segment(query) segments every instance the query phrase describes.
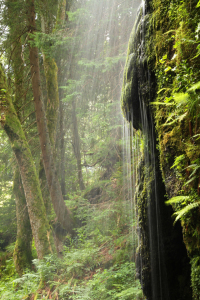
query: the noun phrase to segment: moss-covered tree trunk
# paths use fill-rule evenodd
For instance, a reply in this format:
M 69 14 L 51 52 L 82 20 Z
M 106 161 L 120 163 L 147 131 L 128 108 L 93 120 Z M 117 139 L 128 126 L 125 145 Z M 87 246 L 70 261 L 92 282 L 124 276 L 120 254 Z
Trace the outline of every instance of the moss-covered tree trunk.
M 46 216 L 45 209 L 39 184 L 39 180 L 37 174 L 34 162 L 32 158 L 31 152 L 24 133 L 20 122 L 18 118 L 7 88 L 6 78 L 1 65 L 0 66 L 0 96 L 1 118 L 1 124 L 10 139 L 12 148 L 16 157 L 19 167 L 26 199 L 33 237 L 34 237 L 38 258 L 43 258 L 43 256 L 53 251 L 54 249 L 54 245 L 53 240 L 48 222 Z
M 28 211 L 23 187 L 20 174 L 18 166 L 15 171 L 13 182 L 13 190 L 15 197 L 16 207 L 17 229 L 17 237 L 15 245 L 14 254 L 14 261 L 17 272 L 21 276 L 24 270 L 31 267 L 32 259 L 32 233 Z M 19 110 L 18 117 L 21 122 L 21 113 L 20 109 L 23 104 L 23 100 L 22 96 L 23 92 L 23 62 L 21 56 L 21 49 L 22 49 L 20 40 L 18 40 L 13 45 L 14 49 L 12 63 L 14 73 L 15 77 L 15 93 L 14 106 L 17 112 Z M 13 28 L 11 28 L 13 35 L 16 34 L 16 30 Z
M 47 124 L 49 135 L 49 136 L 53 151 L 54 151 L 56 130 L 58 117 L 59 103 L 58 83 L 57 74 L 57 66 L 55 61 L 53 58 L 49 57 L 44 54 L 43 57 L 44 67 L 46 80 L 47 92 L 47 105 L 46 112 Z
M 17 227 L 17 238 L 14 251 L 14 261 L 16 269 L 19 275 L 21 276 L 26 268 L 30 268 L 32 263 L 32 232 L 30 222 L 27 205 L 23 187 L 20 174 L 18 167 L 16 167 L 16 168 L 13 181 L 13 191 L 15 196 L 16 204 Z
M 17 235 L 14 252 L 14 261 L 17 273 L 21 276 L 26 268 L 30 268 L 32 263 L 32 233 L 28 211 L 23 187 L 20 174 L 18 167 L 15 167 L 13 182 L 13 190 L 15 197 L 16 208 L 17 228 Z M 18 15 L 14 23 L 12 20 L 13 12 L 16 16 L 16 12 L 20 13 L 20 8 L 15 6 L 15 0 L 8 0 L 7 5 L 10 18 L 8 22 L 9 26 L 9 38 L 11 42 L 10 57 L 11 64 L 13 69 L 14 77 L 14 94 L 15 94 L 13 102 L 15 108 L 19 119 L 21 123 L 23 117 L 20 109 L 23 105 L 24 99 L 24 63 L 22 58 L 22 54 L 21 33 L 24 29 L 24 23 L 20 20 Z
M 66 194 L 65 185 L 64 156 L 65 156 L 64 142 L 63 121 L 63 113 L 62 104 L 59 100 L 58 79 L 57 72 L 58 74 L 58 68 L 56 62 L 52 56 L 48 52 L 49 49 L 43 49 L 43 61 L 45 74 L 47 94 L 46 113 L 47 122 L 47 126 L 49 133 L 50 140 L 52 148 L 54 159 L 56 158 L 56 148 L 55 150 L 56 132 L 60 137 L 60 155 L 61 187 L 63 197 Z M 50 205 L 48 199 L 50 198 L 48 194 L 48 187 L 46 184 L 46 177 L 44 167 L 41 160 L 40 175 L 41 188 L 43 192 L 43 196 L 48 212 L 50 208 Z M 58 3 L 58 7 L 55 28 L 62 26 L 65 20 L 66 8 L 66 0 L 63 0 Z M 43 33 L 47 34 L 52 32 L 53 25 L 48 13 L 42 8 L 41 25 Z M 59 129 L 60 131 L 58 134 L 58 127 L 57 129 L 59 106 L 60 108 L 60 125 Z
M 45 48 L 43 51 L 43 61 L 45 74 L 46 84 L 47 95 L 46 112 L 47 126 L 54 159 L 56 155 L 55 152 L 55 140 L 57 124 L 58 117 L 59 101 L 58 85 L 57 74 L 57 66 L 55 61 L 49 54 L 45 55 Z M 46 208 L 47 216 L 51 214 L 52 205 L 50 196 L 49 189 L 42 157 L 41 155 L 39 176 L 42 193 L 43 198 Z M 42 30 L 47 35 L 51 30 L 50 22 L 45 17 L 41 16 L 41 20 Z
M 40 75 L 38 53 L 38 49 L 31 45 L 32 40 L 29 38 L 30 45 L 29 48 L 29 54 L 31 67 L 32 85 L 35 106 L 37 126 L 38 128 L 40 143 L 45 171 L 46 176 L 49 188 L 51 198 L 56 215 L 58 220 L 61 224 L 68 232 L 72 232 L 73 226 L 73 221 L 70 210 L 66 206 L 64 202 L 59 182 L 58 181 L 54 162 L 53 157 L 47 124 L 45 113 L 41 97 L 40 82 Z M 28 8 L 28 16 L 29 32 L 33 34 L 36 30 L 35 19 L 35 15 L 34 0 L 27 0 Z

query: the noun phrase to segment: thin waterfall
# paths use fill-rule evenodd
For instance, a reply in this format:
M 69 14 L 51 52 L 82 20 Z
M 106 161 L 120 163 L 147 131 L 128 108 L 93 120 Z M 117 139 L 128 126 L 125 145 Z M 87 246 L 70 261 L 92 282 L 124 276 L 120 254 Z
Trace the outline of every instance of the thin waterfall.
M 129 127 L 124 121 L 124 131 L 126 162 L 129 161 L 133 168 L 131 171 L 127 169 L 127 174 L 130 173 L 129 178 L 130 197 L 134 197 L 131 203 L 131 210 L 136 211 L 137 219 L 138 244 L 136 257 L 137 273 L 138 278 L 139 278 L 145 294 L 149 300 L 170 300 L 168 282 L 166 273 L 164 248 L 162 238 L 162 228 L 159 204 L 159 197 L 157 189 L 157 178 L 155 146 L 155 134 L 150 110 L 147 104 L 151 101 L 151 75 L 147 68 L 145 50 L 145 31 L 148 14 L 146 14 L 146 5 L 143 0 L 138 11 L 137 18 L 131 37 L 132 41 L 129 42 L 129 50 L 127 62 L 127 74 L 125 70 L 124 87 L 124 95 L 122 95 L 122 102 L 126 103 L 122 108 L 126 117 L 130 123 Z M 143 207 L 140 200 L 145 190 L 146 196 L 146 207 Z M 140 131 L 137 136 L 141 135 L 136 141 L 136 131 L 133 130 L 132 126 Z M 137 172 L 137 178 L 134 177 Z M 134 139 L 135 145 L 132 144 Z M 144 210 L 141 214 L 142 207 Z M 145 219 L 145 213 L 147 218 Z

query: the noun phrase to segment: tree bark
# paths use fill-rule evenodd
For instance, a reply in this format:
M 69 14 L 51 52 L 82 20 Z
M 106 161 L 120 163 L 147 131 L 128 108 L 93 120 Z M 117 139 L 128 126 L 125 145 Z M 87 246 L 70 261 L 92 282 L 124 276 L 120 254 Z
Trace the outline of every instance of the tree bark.
M 19 275 L 22 276 L 23 272 L 26 268 L 31 268 L 32 262 L 32 233 L 28 211 L 23 187 L 20 174 L 18 166 L 15 169 L 13 181 L 13 191 L 15 198 L 16 207 L 17 229 L 17 235 L 13 257 L 16 270 Z M 23 98 L 24 84 L 24 65 L 21 54 L 22 54 L 22 47 L 20 35 L 23 29 L 23 23 L 19 22 L 17 26 L 10 21 L 10 38 L 12 42 L 12 47 L 11 62 L 14 74 L 14 88 L 15 96 L 13 102 L 15 108 L 20 122 L 22 118 L 22 113 L 20 110 L 23 104 L 24 96 Z M 14 2 L 14 0 L 10 0 L 7 2 L 9 13 L 9 15 L 13 16 L 13 10 L 12 5 Z
M 47 97 L 46 112 L 47 126 L 51 145 L 54 159 L 55 159 L 56 155 L 55 150 L 55 140 L 57 124 L 58 117 L 59 99 L 58 87 L 57 72 L 57 66 L 53 58 L 48 55 L 45 55 L 45 50 L 43 50 L 43 58 L 44 70 L 46 82 Z M 41 189 L 44 202 L 46 209 L 47 216 L 50 216 L 51 214 L 52 205 L 50 196 L 49 189 L 42 157 L 41 155 L 39 176 Z M 49 22 L 44 18 L 46 17 L 41 16 L 41 22 L 42 32 L 47 34 L 52 30 L 48 26 Z
M 15 245 L 14 253 L 13 257 L 14 259 L 15 267 L 19 275 L 22 276 L 23 272 L 26 268 L 31 268 L 32 262 L 32 233 L 29 216 L 27 206 L 26 200 L 22 183 L 20 173 L 18 167 L 16 167 L 13 182 L 13 191 L 15 196 L 16 204 L 17 227 L 17 237 Z
M 49 57 L 48 57 L 44 54 L 43 53 L 43 58 L 45 74 L 46 79 L 47 93 L 47 103 L 46 114 L 47 124 L 49 135 L 50 140 L 53 151 L 54 152 L 55 143 L 55 139 L 57 124 L 58 117 L 59 103 L 58 83 L 57 76 L 57 66 L 53 58 Z
M 32 262 L 32 238 L 33 238 L 29 216 L 24 191 L 20 174 L 18 166 L 16 167 L 14 175 L 13 184 L 13 190 L 15 197 L 16 207 L 17 229 L 17 237 L 13 257 L 16 270 L 19 275 L 22 276 L 23 272 L 26 268 L 31 268 Z M 24 87 L 23 80 L 23 63 L 21 55 L 22 49 L 21 41 L 19 37 L 15 42 L 13 46 L 14 50 L 13 52 L 12 63 L 14 73 L 15 83 L 15 91 L 14 106 L 16 111 L 20 111 L 17 113 L 20 123 L 22 118 L 22 113 L 20 110 L 23 104 L 23 98 L 22 96 Z M 20 28 L 15 28 L 11 27 L 10 30 L 13 36 L 16 40 L 17 30 Z
M 12 148 L 16 157 L 20 171 L 24 189 L 32 231 L 35 242 L 37 253 L 39 259 L 43 258 L 45 254 L 46 255 L 54 250 L 54 245 L 52 236 L 51 232 L 46 216 L 45 209 L 39 184 L 39 180 L 37 174 L 34 162 L 24 133 L 11 100 L 7 87 L 6 78 L 1 65 L 0 66 L 0 97 L 1 119 L 1 124 L 10 139 Z
M 32 85 L 35 106 L 37 126 L 38 128 L 40 143 L 45 171 L 46 176 L 49 188 L 51 198 L 56 215 L 58 220 L 61 224 L 68 232 L 72 232 L 73 228 L 73 222 L 72 215 L 70 211 L 66 206 L 64 202 L 59 182 L 58 182 L 51 146 L 49 135 L 47 127 L 47 123 L 44 109 L 43 104 L 41 99 L 40 80 L 39 62 L 38 55 L 38 49 L 30 44 L 29 47 L 29 54 L 31 67 Z M 29 5 L 28 14 L 29 32 L 33 34 L 36 30 L 35 21 L 34 0 L 27 1 Z M 28 42 L 32 42 L 32 38 L 30 37 Z

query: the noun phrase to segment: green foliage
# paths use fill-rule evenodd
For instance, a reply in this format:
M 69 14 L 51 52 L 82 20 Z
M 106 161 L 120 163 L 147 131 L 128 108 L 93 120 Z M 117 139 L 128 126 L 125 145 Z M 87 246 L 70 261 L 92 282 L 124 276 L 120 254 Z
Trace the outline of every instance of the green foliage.
M 142 291 L 138 281 L 134 279 L 135 275 L 135 264 L 131 262 L 127 262 L 120 265 L 117 264 L 112 267 L 108 269 L 104 269 L 104 271 L 97 270 L 97 272 L 89 282 L 87 283 L 86 287 L 78 288 L 75 292 L 75 296 L 71 299 L 97 299 L 101 300 L 108 299 L 121 299 L 125 300 L 132 299 L 143 299 Z
M 100 245 L 102 246 L 97 246 L 93 231 L 93 239 L 88 239 L 88 237 L 84 236 L 80 229 L 76 240 L 69 240 L 65 246 L 62 258 L 52 255 L 47 256 L 42 260 L 32 260 L 37 270 L 34 272 L 27 271 L 20 279 L 14 273 L 0 281 L 0 295 L 1 299 L 21 299 L 38 294 L 42 297 L 47 297 L 47 295 L 55 296 L 59 296 L 59 299 L 96 299 L 100 300 L 108 299 L 112 300 L 117 299 L 128 300 L 133 299 L 143 299 L 142 291 L 138 280 L 135 279 L 135 264 L 129 260 L 126 256 L 122 255 L 120 259 L 112 261 L 115 251 L 111 251 L 114 242 L 122 251 L 125 238 L 128 244 L 127 236 L 122 236 L 113 242 L 113 237 L 109 238 Z M 14 268 L 12 260 L 7 262 L 9 270 L 10 268 L 9 263 Z M 105 264 L 110 265 L 106 269 Z M 97 231 L 96 236 L 100 236 Z
M 174 163 L 171 168 L 177 168 L 179 170 L 183 170 L 183 164 L 185 164 L 185 155 L 183 154 L 181 155 L 176 157 Z
M 191 198 L 188 196 L 178 196 L 174 197 L 164 203 L 168 204 L 166 205 L 170 204 L 174 204 L 182 202 L 186 200 L 188 200 Z
M 153 0 L 152 27 L 150 31 L 153 36 L 148 55 L 151 57 L 156 76 L 157 92 L 155 103 L 152 108 L 155 114 L 156 125 L 160 154 L 160 161 L 163 177 L 167 191 L 171 199 L 165 202 L 168 205 L 172 205 L 174 212 L 175 223 L 180 219 L 182 228 L 184 242 L 191 260 L 191 278 L 194 300 L 199 299 L 200 290 L 199 289 L 199 208 L 200 204 L 199 193 L 199 176 L 200 178 L 199 157 L 200 144 L 199 142 L 200 98 L 199 87 L 200 89 L 199 58 L 199 33 L 200 29 L 199 22 L 199 1 L 191 2 L 187 0 L 179 1 L 166 1 L 162 3 L 158 0 Z M 152 59 L 152 52 L 154 55 Z
M 191 212 L 191 210 L 200 206 L 200 201 L 195 202 L 191 203 L 193 200 L 191 196 L 176 196 L 165 202 L 168 205 L 181 204 L 181 206 L 185 206 L 183 208 L 175 211 L 173 215 L 175 218 L 174 225 L 179 219 L 183 219 L 184 216 Z M 179 205 L 178 207 L 180 207 Z
M 178 211 L 177 210 L 174 214 L 174 216 L 176 216 L 174 223 L 176 222 L 190 212 L 191 212 L 191 210 L 200 206 L 200 201 L 197 201 L 199 202 L 191 203 L 187 205 L 182 209 Z
M 200 89 L 200 81 L 190 87 L 187 91 L 190 92 L 190 91 L 193 92 Z

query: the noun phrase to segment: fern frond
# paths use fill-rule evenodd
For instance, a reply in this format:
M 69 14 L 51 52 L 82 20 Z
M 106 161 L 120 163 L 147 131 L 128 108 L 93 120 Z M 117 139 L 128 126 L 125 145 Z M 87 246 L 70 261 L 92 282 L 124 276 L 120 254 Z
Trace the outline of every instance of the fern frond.
M 174 223 L 174 224 L 182 217 L 191 211 L 191 210 L 200 206 L 200 201 L 193 203 L 191 203 L 189 204 L 182 209 L 174 213 L 173 216 L 176 216 Z
M 160 89 L 157 93 L 158 94 L 165 90 L 166 91 L 170 90 L 170 88 L 164 88 Z
M 177 104 L 186 104 L 188 100 L 189 96 L 187 93 L 176 93 L 172 96 L 174 96 L 174 99 Z
M 165 124 L 162 126 L 167 126 L 172 124 L 178 121 L 182 121 L 187 115 L 188 113 L 186 110 L 186 112 L 178 116 L 177 113 L 178 112 L 175 112 L 171 114 L 170 115 L 167 120 Z M 173 121 L 169 122 L 169 120 L 171 120 L 174 115 L 175 117 L 175 119 Z
M 174 164 L 171 166 L 171 169 L 175 167 L 179 166 L 179 164 L 183 162 L 185 158 L 185 155 L 183 154 L 178 156 L 175 158 Z
M 174 105 L 174 103 L 160 102 L 150 102 L 150 104 L 155 105 L 164 105 L 169 106 Z
M 174 197 L 167 201 L 165 201 L 165 204 L 169 205 L 178 203 L 182 202 L 186 200 L 189 200 L 190 196 L 177 196 L 175 197 Z
M 198 89 L 200 89 L 200 81 L 190 87 L 187 91 L 194 91 Z
M 187 186 L 188 185 L 194 180 L 198 177 L 196 176 L 194 176 L 188 180 L 183 186 Z
M 197 140 L 200 139 L 200 134 L 197 134 L 193 136 L 193 138 L 197 138 Z
M 197 171 L 200 167 L 200 166 L 196 164 L 193 171 L 190 175 L 189 178 L 191 178 Z

